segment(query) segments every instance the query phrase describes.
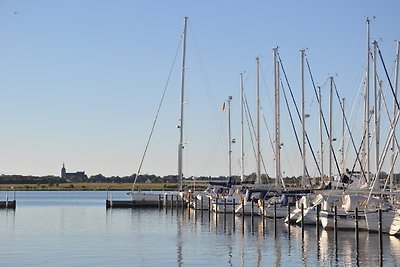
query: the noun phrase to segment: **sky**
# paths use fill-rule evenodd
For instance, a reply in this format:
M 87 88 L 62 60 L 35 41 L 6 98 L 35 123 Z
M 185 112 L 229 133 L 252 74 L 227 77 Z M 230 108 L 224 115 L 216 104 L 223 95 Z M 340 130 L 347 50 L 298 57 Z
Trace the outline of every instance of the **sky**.
M 256 115 L 256 57 L 260 57 L 260 99 L 262 115 L 260 143 L 265 167 L 262 172 L 274 177 L 274 155 L 270 140 L 274 138 L 274 101 L 273 48 L 277 47 L 296 101 L 301 104 L 301 69 L 300 50 L 304 48 L 316 85 L 321 86 L 323 111 L 328 115 L 329 77 L 333 77 L 341 97 L 346 99 L 346 109 L 355 134 L 363 127 L 359 119 L 366 62 L 366 18 L 371 18 L 371 41 L 377 40 L 390 73 L 393 74 L 397 42 L 400 38 L 399 21 L 400 2 L 395 0 L 387 1 L 320 1 L 316 0 L 302 1 L 240 1 L 122 0 L 118 1 L 38 0 L 0 0 L 0 174 L 59 175 L 63 163 L 68 172 L 85 171 L 87 175 L 124 176 L 137 173 L 164 88 L 166 95 L 140 173 L 164 176 L 177 174 L 177 155 L 180 100 L 181 50 L 180 45 L 184 16 L 188 17 L 185 96 L 183 173 L 185 177 L 228 175 L 228 111 L 221 112 L 222 105 L 231 95 L 231 135 L 237 142 L 232 145 L 232 174 L 240 174 L 240 73 L 244 72 L 244 88 L 253 122 Z M 281 140 L 282 144 L 281 168 L 284 175 L 302 175 L 302 162 L 282 95 Z M 318 108 L 309 74 L 306 70 L 305 89 L 305 111 L 311 116 L 306 121 L 306 127 L 316 154 L 319 148 Z M 244 138 L 245 154 L 245 175 L 257 171 L 249 130 L 246 126 Z M 339 136 L 342 130 L 342 117 L 337 100 L 334 105 L 334 135 Z M 382 67 L 379 67 L 381 80 L 391 106 L 393 106 Z M 306 156 L 311 175 L 316 172 L 310 151 L 307 147 Z M 346 164 L 351 166 L 355 158 L 347 147 Z M 301 131 L 299 120 L 295 117 L 297 131 Z

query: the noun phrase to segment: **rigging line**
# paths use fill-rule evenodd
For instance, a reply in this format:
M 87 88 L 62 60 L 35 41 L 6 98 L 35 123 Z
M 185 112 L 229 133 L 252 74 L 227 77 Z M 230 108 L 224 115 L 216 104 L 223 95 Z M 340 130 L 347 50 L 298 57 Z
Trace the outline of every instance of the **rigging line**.
M 364 83 L 365 79 L 363 78 L 360 83 L 358 91 L 356 95 L 358 96 L 353 103 L 353 105 L 349 114 L 351 114 L 350 117 L 354 119 L 353 122 L 351 129 L 348 129 L 353 133 L 356 126 L 357 121 L 356 117 L 357 119 L 358 110 L 360 109 L 357 109 L 357 103 L 359 100 L 360 96 L 363 97 L 363 95 L 361 92 L 364 86 Z M 346 152 L 347 154 L 350 148 L 350 147 L 349 143 L 351 142 L 349 138 L 347 145 L 346 143 Z M 356 153 L 356 150 L 355 151 Z
M 285 101 L 287 108 L 288 114 L 289 112 L 289 117 L 291 122 L 292 128 L 296 138 L 296 142 L 301 156 L 302 156 L 302 152 L 300 143 L 298 135 L 296 131 L 294 122 L 292 114 L 290 109 L 289 104 L 287 97 L 286 91 L 282 81 L 281 79 L 281 86 L 284 96 Z M 309 177 L 309 174 L 307 166 L 305 166 L 306 175 Z M 291 165 L 289 160 L 288 160 L 287 153 L 285 153 L 285 154 L 289 163 L 289 167 L 291 170 Z M 311 186 L 311 182 L 309 179 L 310 184 Z M 292 172 L 293 174 L 293 171 Z
M 285 70 L 280 56 L 278 52 L 278 57 L 280 64 L 281 67 L 284 74 L 285 79 L 288 86 L 289 91 L 291 95 L 292 100 L 295 106 L 300 122 L 302 123 L 302 121 L 299 110 L 296 103 L 292 90 L 289 83 L 287 75 Z M 306 137 L 309 148 L 314 160 L 314 164 L 315 163 L 320 175 L 322 176 L 321 169 L 320 171 L 319 165 L 317 160 L 313 149 L 308 135 L 306 131 L 305 133 L 305 137 Z M 301 151 L 300 149 L 300 153 L 302 153 Z
M 358 149 L 356 152 L 356 158 L 358 159 L 361 152 L 363 148 L 364 141 L 367 139 L 366 134 L 367 136 L 367 131 L 365 128 L 363 135 L 362 140 Z M 364 180 L 365 178 L 366 180 L 365 172 L 363 168 L 361 162 L 360 164 L 360 168 L 362 172 Z M 350 172 L 354 172 L 355 171 L 355 167 L 357 163 L 357 161 L 356 159 L 352 167 L 352 171 Z M 372 114 L 370 114 L 368 119 L 368 123 L 369 123 L 372 117 Z
M 247 98 L 245 92 L 244 93 L 245 112 L 249 133 L 250 131 L 250 135 L 253 151 L 255 158 L 257 157 L 256 149 L 254 143 L 255 143 L 253 138 L 256 136 L 254 124 L 250 114 L 251 114 L 248 103 Z M 267 176 L 267 178 L 269 178 L 266 167 L 265 162 L 261 154 L 261 160 L 265 173 Z
M 394 126 L 391 119 L 389 110 L 388 105 L 386 99 L 386 98 L 382 93 L 382 97 L 386 113 L 388 117 L 389 121 L 391 125 L 391 127 L 395 127 Z M 396 135 L 393 135 L 394 140 L 397 145 L 398 147 L 399 145 Z M 391 148 L 394 149 L 394 148 L 395 147 Z
M 379 56 L 380 54 L 381 61 L 384 68 L 387 79 L 391 89 L 392 93 L 394 97 L 395 103 L 396 104 L 398 109 L 400 109 L 400 106 L 398 101 L 396 97 L 396 94 L 392 85 L 387 69 L 385 64 L 384 61 L 381 51 L 378 45 L 377 45 Z
M 248 125 L 248 129 L 250 133 L 250 137 L 252 145 L 253 151 L 255 157 L 256 159 L 256 150 L 254 144 L 255 143 L 253 137 L 255 134 L 254 125 L 251 117 L 248 103 L 247 98 L 245 92 L 244 94 L 245 112 L 247 124 Z
M 264 113 L 262 113 L 263 117 L 263 120 L 266 127 L 267 134 L 271 147 L 273 151 L 273 153 L 275 153 L 273 143 L 272 136 L 270 132 L 269 127 L 268 128 L 266 117 Z M 261 108 L 263 111 L 262 107 Z
M 148 149 L 150 142 L 152 136 L 154 131 L 159 114 L 165 97 L 166 93 L 172 74 L 175 64 L 179 52 L 183 37 L 183 33 L 178 44 L 177 50 L 174 57 L 172 65 L 170 69 L 164 89 L 162 95 L 156 114 L 155 118 L 153 122 L 149 137 L 147 141 L 143 155 L 134 181 L 133 188 L 136 183 L 137 179 L 139 175 Z
M 303 153 L 302 152 L 300 143 L 298 135 L 296 131 L 296 129 L 293 118 L 292 113 L 290 109 L 287 97 L 286 90 L 284 88 L 283 82 L 281 81 L 282 90 L 283 92 L 286 105 L 289 116 L 291 123 L 292 128 L 295 135 L 296 142 L 301 155 L 302 157 Z M 308 176 L 308 171 L 306 166 L 306 171 Z
M 343 109 L 343 104 L 340 97 L 334 80 L 333 79 L 333 83 L 337 98 L 340 105 L 340 108 L 342 112 L 342 115 L 345 121 L 346 127 L 348 131 L 351 141 L 352 144 L 355 152 L 357 152 L 357 148 L 354 140 L 353 135 L 350 129 L 349 123 L 348 122 L 347 117 L 345 114 L 344 107 Z M 364 172 L 361 161 L 358 154 L 356 160 L 359 162 L 362 173 L 364 173 Z
M 311 68 L 308 61 L 308 59 L 306 56 L 306 62 L 310 76 L 312 82 L 315 95 L 318 100 L 318 94 L 316 88 L 316 87 L 313 76 L 312 75 Z M 334 151 L 333 147 L 330 147 L 330 150 L 333 156 L 336 167 L 339 175 L 341 174 L 340 172 L 340 168 L 338 162 L 335 151 Z M 329 138 L 333 138 L 329 135 L 329 133 L 327 125 L 324 114 L 322 111 L 322 117 L 324 126 L 326 133 Z
M 262 157 L 262 152 L 260 156 L 261 157 L 261 161 L 264 169 L 264 171 L 267 176 L 267 178 L 269 177 L 268 174 L 266 166 L 264 159 L 263 155 Z M 263 112 L 262 114 L 263 120 L 265 125 L 267 129 L 267 134 L 271 142 L 271 140 L 269 130 L 267 125 L 266 122 L 265 114 Z M 261 106 L 260 105 L 261 111 L 263 111 Z

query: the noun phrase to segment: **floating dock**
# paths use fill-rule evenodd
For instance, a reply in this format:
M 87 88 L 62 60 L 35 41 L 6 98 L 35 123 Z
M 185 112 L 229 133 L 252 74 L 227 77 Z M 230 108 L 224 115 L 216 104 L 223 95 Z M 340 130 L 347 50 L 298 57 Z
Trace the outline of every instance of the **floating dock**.
M 7 200 L 5 201 L 0 201 L 0 209 L 16 209 L 16 200 Z
M 162 194 L 158 195 L 158 200 L 113 200 L 111 197 L 110 199 L 107 195 L 106 203 L 106 207 L 107 209 L 112 208 L 158 208 L 167 207 L 180 206 L 185 204 L 185 201 L 181 196 L 175 195 Z
M 107 199 L 106 202 L 106 208 L 147 208 L 145 207 L 153 208 L 160 207 L 162 206 L 162 202 L 158 201 L 142 201 L 122 200 L 111 200 Z
M 0 209 L 14 209 L 15 211 L 16 207 L 16 194 L 14 189 L 13 194 L 13 200 L 9 200 L 8 194 L 6 194 L 6 200 L 4 201 L 0 201 Z

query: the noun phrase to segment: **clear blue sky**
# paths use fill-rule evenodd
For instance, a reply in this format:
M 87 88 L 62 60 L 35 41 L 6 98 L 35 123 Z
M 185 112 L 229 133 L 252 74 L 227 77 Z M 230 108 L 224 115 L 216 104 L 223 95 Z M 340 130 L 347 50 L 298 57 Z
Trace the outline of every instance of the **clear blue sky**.
M 227 114 L 221 112 L 222 103 L 232 94 L 232 137 L 240 140 L 239 117 L 239 73 L 245 70 L 245 88 L 254 117 L 255 89 L 255 57 L 260 55 L 262 74 L 261 101 L 271 135 L 273 128 L 273 113 L 272 48 L 278 46 L 296 98 L 300 102 L 300 49 L 306 48 L 315 79 L 325 92 L 323 109 L 327 109 L 327 78 L 333 74 L 341 95 L 346 98 L 350 106 L 359 98 L 365 63 L 366 31 L 365 22 L 367 17 L 375 17 L 371 23 L 371 39 L 378 40 L 390 70 L 393 69 L 396 45 L 396 40 L 400 40 L 399 19 L 400 1 L 224 1 L 114 1 L 40 0 L 34 1 L 0 0 L 0 173 L 31 175 L 58 175 L 63 162 L 69 172 L 84 171 L 89 175 L 123 176 L 136 173 L 182 32 L 184 15 L 189 17 L 187 65 L 185 132 L 184 175 L 227 175 Z M 141 173 L 164 175 L 177 173 L 177 158 L 180 76 L 180 58 L 173 72 L 166 99 Z M 283 140 L 285 147 L 282 157 L 282 169 L 288 175 L 301 175 L 301 161 L 288 120 L 283 118 Z M 318 116 L 315 112 L 316 103 L 308 78 L 306 108 L 311 115 L 309 130 L 318 151 Z M 274 176 L 272 149 L 264 126 L 262 133 L 262 148 L 268 174 Z M 255 162 L 249 138 L 246 137 L 246 174 L 255 172 Z M 233 174 L 239 174 L 239 141 L 233 147 Z M 340 134 L 341 120 L 337 117 L 336 132 Z M 287 113 L 283 103 L 281 113 Z

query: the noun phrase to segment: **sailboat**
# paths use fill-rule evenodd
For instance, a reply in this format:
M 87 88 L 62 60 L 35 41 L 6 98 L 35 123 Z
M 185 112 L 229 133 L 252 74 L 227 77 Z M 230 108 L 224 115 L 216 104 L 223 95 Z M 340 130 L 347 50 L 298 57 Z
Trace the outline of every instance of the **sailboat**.
M 184 116 L 184 105 L 185 103 L 184 98 L 185 80 L 186 58 L 186 45 L 187 25 L 188 17 L 184 17 L 184 29 L 181 38 L 183 38 L 182 51 L 182 58 L 181 81 L 180 109 L 180 123 L 178 127 L 180 134 L 179 142 L 178 147 L 178 170 L 179 188 L 179 192 L 170 192 L 167 194 L 174 195 L 178 195 L 182 190 L 182 183 L 183 177 L 182 166 L 183 156 L 182 158 L 183 146 L 183 135 L 184 125 L 183 120 Z M 131 191 L 127 193 L 131 198 L 132 201 L 138 204 L 152 204 L 159 203 L 160 199 L 160 195 L 152 192 L 146 192 L 136 189 L 135 186 L 138 177 L 140 173 L 141 168 L 149 143 L 150 139 L 149 137 L 142 159 Z M 150 136 L 151 137 L 155 125 L 155 121 L 154 121 L 152 130 Z M 156 118 L 156 120 L 158 116 L 158 112 Z M 162 100 L 160 104 L 161 106 Z

